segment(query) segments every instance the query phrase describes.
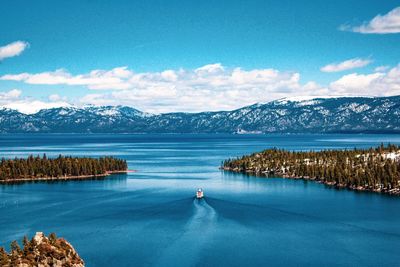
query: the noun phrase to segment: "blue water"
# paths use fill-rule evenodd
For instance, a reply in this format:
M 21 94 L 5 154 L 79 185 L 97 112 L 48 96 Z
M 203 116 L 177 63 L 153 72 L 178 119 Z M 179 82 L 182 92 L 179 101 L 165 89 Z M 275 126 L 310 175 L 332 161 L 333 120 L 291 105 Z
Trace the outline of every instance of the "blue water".
M 24 157 L 32 153 L 45 153 L 50 156 L 61 154 L 81 156 L 94 156 L 111 155 L 127 159 L 130 168 L 139 171 L 125 175 L 115 175 L 102 180 L 30 183 L 0 186 L 0 245 L 5 245 L 16 239 L 21 240 L 24 235 L 32 236 L 36 231 L 55 232 L 72 243 L 88 266 L 104 267 L 113 266 L 400 266 L 400 198 L 370 193 L 361 193 L 345 190 L 330 189 L 321 184 L 296 180 L 255 178 L 237 174 L 224 173 L 218 170 L 221 160 L 274 146 L 294 150 L 317 150 L 325 148 L 334 149 L 375 146 L 383 142 L 400 143 L 400 135 L 114 135 L 41 135 L 0 135 L 0 155 L 7 157 Z M 198 186 L 204 188 L 206 199 L 200 201 L 192 199 Z

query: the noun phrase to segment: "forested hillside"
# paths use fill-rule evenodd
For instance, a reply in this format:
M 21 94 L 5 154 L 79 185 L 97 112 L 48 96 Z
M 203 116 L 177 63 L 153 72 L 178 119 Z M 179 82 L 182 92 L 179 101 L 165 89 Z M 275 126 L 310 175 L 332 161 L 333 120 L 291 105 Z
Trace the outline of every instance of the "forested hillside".
M 344 187 L 359 190 L 365 190 L 395 194 L 400 194 L 400 148 L 395 145 L 381 146 L 376 148 L 347 150 L 330 150 L 302 152 L 296 152 L 273 148 L 265 150 L 261 152 L 235 159 L 229 159 L 223 162 L 223 169 L 229 171 L 248 173 L 263 176 L 278 176 L 288 178 L 299 178 L 315 180 L 338 187 Z

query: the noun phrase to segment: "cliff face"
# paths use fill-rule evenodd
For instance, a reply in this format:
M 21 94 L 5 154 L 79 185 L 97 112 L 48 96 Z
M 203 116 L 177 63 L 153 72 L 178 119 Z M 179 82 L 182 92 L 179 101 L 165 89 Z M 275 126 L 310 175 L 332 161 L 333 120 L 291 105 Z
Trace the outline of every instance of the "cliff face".
M 0 247 L 0 265 L 6 267 L 31 267 L 35 266 L 42 267 L 83 267 L 84 263 L 70 243 L 68 243 L 64 238 L 57 238 L 54 233 L 47 237 L 41 232 L 37 232 L 35 236 L 30 241 L 25 237 L 23 241 L 23 248 L 21 249 L 16 241 L 11 243 L 11 253 L 6 253 L 4 249 Z

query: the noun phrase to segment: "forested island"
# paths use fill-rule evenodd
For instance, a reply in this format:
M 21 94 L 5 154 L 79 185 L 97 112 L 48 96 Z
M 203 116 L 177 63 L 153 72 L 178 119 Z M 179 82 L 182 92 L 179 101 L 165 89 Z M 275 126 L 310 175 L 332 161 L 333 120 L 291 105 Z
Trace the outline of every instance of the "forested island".
M 383 144 L 376 148 L 345 150 L 329 150 L 302 152 L 289 151 L 275 148 L 265 150 L 261 152 L 234 159 L 228 159 L 222 163 L 221 169 L 229 171 L 252 174 L 259 176 L 314 180 L 325 184 L 339 188 L 346 188 L 363 191 L 369 191 L 400 195 L 400 150 L 399 146 L 393 145 L 384 146 Z
M 114 173 L 127 171 L 127 164 L 125 160 L 112 157 L 91 158 L 87 157 L 78 157 L 64 156 L 60 155 L 55 158 L 48 158 L 45 153 L 43 156 L 35 156 L 31 155 L 27 158 L 20 158 L 8 159 L 2 158 L 0 164 L 0 183 L 4 183 L 24 181 L 46 180 L 67 179 L 80 179 L 105 176 Z
M 48 267 L 52 266 L 59 267 L 84 267 L 84 261 L 82 260 L 69 242 L 62 238 L 57 238 L 54 232 L 47 237 L 41 232 L 37 232 L 35 236 L 30 240 L 25 236 L 23 240 L 23 247 L 21 248 L 17 241 L 13 241 L 10 245 L 10 250 L 9 254 L 3 247 L 0 247 L 0 266 L 7 267 L 12 267 L 16 266 L 21 267 L 30 267 L 37 266 Z

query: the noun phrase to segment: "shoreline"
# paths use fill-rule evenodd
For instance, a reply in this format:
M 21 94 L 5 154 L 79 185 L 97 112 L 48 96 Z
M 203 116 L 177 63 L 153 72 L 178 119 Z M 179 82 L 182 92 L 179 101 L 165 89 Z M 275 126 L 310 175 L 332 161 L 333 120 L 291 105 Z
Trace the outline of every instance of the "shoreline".
M 121 171 L 108 171 L 102 174 L 92 175 L 69 176 L 55 177 L 50 177 L 30 178 L 25 178 L 15 179 L 17 178 L 12 179 L 0 180 L 0 184 L 8 184 L 28 182 L 45 181 L 57 181 L 78 180 L 89 180 L 95 178 L 104 178 L 111 175 L 116 174 L 128 173 L 132 172 L 136 172 L 136 170 L 125 170 Z
M 245 174 L 250 175 L 255 177 L 268 178 L 277 178 L 297 180 L 313 181 L 327 186 L 332 188 L 339 189 L 346 189 L 359 192 L 367 192 L 376 193 L 394 196 L 400 196 L 400 188 L 390 189 L 392 190 L 383 189 L 379 189 L 369 188 L 361 186 L 355 187 L 357 186 L 348 186 L 344 184 L 337 184 L 333 182 L 327 182 L 323 180 L 312 177 L 304 176 L 304 177 L 273 174 L 272 173 L 273 177 L 271 177 L 266 174 L 262 172 L 261 173 L 257 173 L 253 171 L 238 171 L 230 168 L 224 167 L 220 167 L 220 170 L 237 173 Z

